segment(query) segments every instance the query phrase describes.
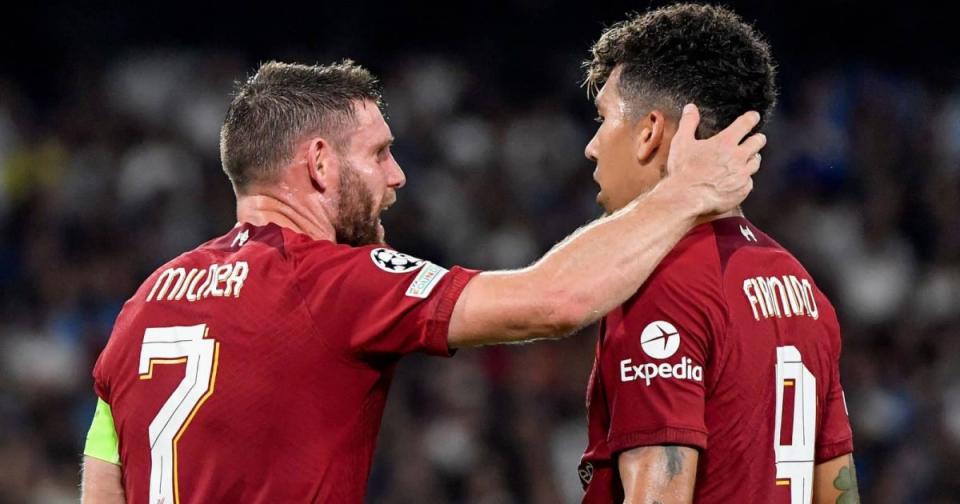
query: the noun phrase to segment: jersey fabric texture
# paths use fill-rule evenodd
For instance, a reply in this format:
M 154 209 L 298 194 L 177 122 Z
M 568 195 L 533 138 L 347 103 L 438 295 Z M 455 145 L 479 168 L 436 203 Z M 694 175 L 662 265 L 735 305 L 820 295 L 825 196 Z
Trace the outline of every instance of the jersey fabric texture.
M 466 284 L 477 272 L 457 267 L 448 270 L 380 246 L 352 247 L 316 240 L 272 224 L 260 227 L 242 223 L 223 236 L 182 255 L 155 271 L 123 308 L 93 371 L 96 395 L 110 405 L 119 441 L 119 455 L 127 503 L 270 502 L 362 503 L 388 391 L 398 358 L 413 351 L 448 357 L 447 332 L 454 305 Z
M 741 216 L 700 224 L 684 237 L 631 299 L 603 319 L 587 396 L 589 442 L 578 472 L 586 491 L 583 503 L 623 503 L 624 495 L 617 467 L 618 453 L 640 446 L 685 445 L 700 449 L 694 500 L 698 504 L 742 502 L 777 504 L 809 504 L 814 464 L 852 452 L 852 436 L 839 377 L 840 333 L 834 308 L 794 257 Z

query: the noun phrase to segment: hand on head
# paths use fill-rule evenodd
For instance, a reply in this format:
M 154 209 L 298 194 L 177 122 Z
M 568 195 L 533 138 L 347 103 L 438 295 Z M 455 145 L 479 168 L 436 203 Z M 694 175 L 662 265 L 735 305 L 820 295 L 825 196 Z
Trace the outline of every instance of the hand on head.
M 746 137 L 760 123 L 760 114 L 754 111 L 744 113 L 725 129 L 710 138 L 699 140 L 694 136 L 701 118 L 696 105 L 688 104 L 684 109 L 677 131 L 672 140 L 667 166 L 668 175 L 662 184 L 672 184 L 676 190 L 691 192 L 690 196 L 699 206 L 701 214 L 722 213 L 736 208 L 747 196 L 753 188 L 752 176 L 760 167 L 760 150 L 766 145 L 766 136 L 760 132 Z

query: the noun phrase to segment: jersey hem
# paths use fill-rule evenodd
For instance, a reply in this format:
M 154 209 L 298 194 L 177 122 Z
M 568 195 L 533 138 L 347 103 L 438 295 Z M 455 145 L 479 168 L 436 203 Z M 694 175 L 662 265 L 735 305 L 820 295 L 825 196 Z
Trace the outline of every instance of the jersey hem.
M 703 431 L 697 429 L 685 428 L 666 427 L 661 429 L 642 431 L 638 431 L 608 436 L 607 444 L 612 454 L 637 447 L 661 445 L 685 445 L 704 450 L 707 446 L 707 434 Z
M 853 452 L 853 442 L 852 437 L 840 441 L 823 444 L 816 448 L 815 459 L 815 463 L 819 464 Z
M 451 271 L 453 277 L 443 291 L 433 315 L 428 323 L 425 350 L 430 355 L 449 357 L 455 354 L 456 350 L 450 348 L 448 338 L 450 321 L 457 301 L 468 283 L 479 272 L 458 268 Z

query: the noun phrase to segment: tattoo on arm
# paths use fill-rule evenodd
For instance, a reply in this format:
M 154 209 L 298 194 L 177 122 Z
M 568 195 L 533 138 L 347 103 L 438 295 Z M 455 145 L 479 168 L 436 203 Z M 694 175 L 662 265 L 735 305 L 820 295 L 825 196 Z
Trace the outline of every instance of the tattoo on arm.
M 842 492 L 836 501 L 836 504 L 860 504 L 856 471 L 853 458 L 851 454 L 849 457 L 849 465 L 841 467 L 833 483 L 834 487 Z
M 684 454 L 680 450 L 678 446 L 664 446 L 663 449 L 666 456 L 666 466 L 667 472 L 671 481 L 683 471 L 683 466 Z

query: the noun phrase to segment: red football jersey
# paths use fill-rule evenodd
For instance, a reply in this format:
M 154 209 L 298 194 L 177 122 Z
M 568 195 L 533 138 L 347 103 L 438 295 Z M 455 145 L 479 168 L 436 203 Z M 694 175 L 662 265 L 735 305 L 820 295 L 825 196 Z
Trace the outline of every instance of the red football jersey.
M 388 389 L 399 357 L 415 351 L 448 356 L 447 335 L 449 320 L 458 296 L 475 272 L 456 267 L 449 270 L 380 246 L 352 247 L 316 240 L 272 224 L 261 227 L 244 224 L 161 267 L 147 279 L 121 311 L 110 339 L 94 367 L 95 393 L 112 406 L 128 503 L 295 502 L 362 503 Z
M 839 377 L 840 333 L 835 311 L 798 260 L 742 217 L 719 219 L 696 227 L 681 241 L 634 296 L 604 319 L 587 395 L 589 442 L 578 471 L 586 489 L 583 503 L 620 503 L 625 498 L 617 467 L 617 454 L 639 446 L 686 445 L 700 449 L 694 502 L 701 504 L 757 503 L 774 504 L 810 504 L 814 465 L 852 451 L 852 436 Z

